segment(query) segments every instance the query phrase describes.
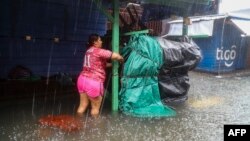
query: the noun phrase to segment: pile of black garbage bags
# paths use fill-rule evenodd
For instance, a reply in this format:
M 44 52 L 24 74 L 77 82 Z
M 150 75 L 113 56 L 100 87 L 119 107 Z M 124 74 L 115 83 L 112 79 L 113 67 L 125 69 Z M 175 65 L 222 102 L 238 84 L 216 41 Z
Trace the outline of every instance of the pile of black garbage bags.
M 200 61 L 202 56 L 201 53 L 199 46 L 190 38 L 186 37 L 182 37 L 181 39 L 177 40 L 171 40 L 160 37 L 157 37 L 157 39 L 162 49 L 163 49 L 164 63 L 162 66 L 158 75 L 158 83 L 162 102 L 166 104 L 176 103 L 180 103 L 186 101 L 188 98 L 187 94 L 189 90 L 190 86 L 188 72 L 196 67 Z

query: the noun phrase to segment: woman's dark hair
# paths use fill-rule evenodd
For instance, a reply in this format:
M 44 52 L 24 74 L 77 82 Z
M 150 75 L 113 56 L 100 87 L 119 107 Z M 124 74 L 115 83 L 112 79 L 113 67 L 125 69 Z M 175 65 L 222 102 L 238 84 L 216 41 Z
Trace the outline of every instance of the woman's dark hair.
M 95 41 L 96 41 L 101 37 L 97 34 L 92 34 L 90 35 L 89 36 L 87 46 L 89 47 L 93 46 Z

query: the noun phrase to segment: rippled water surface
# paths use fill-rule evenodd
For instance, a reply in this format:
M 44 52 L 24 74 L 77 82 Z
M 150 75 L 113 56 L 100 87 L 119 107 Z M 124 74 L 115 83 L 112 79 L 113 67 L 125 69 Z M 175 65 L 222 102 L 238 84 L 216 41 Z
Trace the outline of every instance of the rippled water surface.
M 82 119 L 83 128 L 79 131 L 68 133 L 55 128 L 45 127 L 38 124 L 38 119 L 42 116 L 50 114 L 65 114 L 74 115 L 78 102 L 77 94 L 71 97 L 70 96 L 60 97 L 56 96 L 52 99 L 46 101 L 42 98 L 36 98 L 35 95 L 32 99 L 24 100 L 15 100 L 2 103 L 0 107 L 1 114 L 0 119 L 0 140 L 6 141 L 11 140 L 25 141 L 30 140 L 38 140 L 69 141 L 73 140 L 92 141 L 162 141 L 170 140 L 179 141 L 223 141 L 223 124 L 250 124 L 250 76 L 238 76 L 236 75 L 224 77 L 219 77 L 202 73 L 194 72 L 190 72 L 190 79 L 191 87 L 188 94 L 189 98 L 184 104 L 178 105 L 170 105 L 177 110 L 177 116 L 169 118 L 153 118 L 149 119 L 141 118 L 136 118 L 124 115 L 120 113 L 111 113 L 109 103 L 111 103 L 107 100 L 99 119 L 92 119 L 87 113 Z

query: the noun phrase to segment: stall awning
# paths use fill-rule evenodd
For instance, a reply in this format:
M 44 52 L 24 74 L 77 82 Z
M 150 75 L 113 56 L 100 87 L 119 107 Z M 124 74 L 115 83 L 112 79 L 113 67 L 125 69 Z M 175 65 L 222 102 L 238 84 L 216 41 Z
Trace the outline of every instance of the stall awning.
M 209 20 L 207 21 L 193 22 L 191 26 L 190 24 L 188 27 L 188 36 L 212 36 L 213 26 L 214 21 L 213 20 Z M 182 36 L 183 23 L 181 22 L 177 22 L 179 23 L 169 23 L 169 30 L 167 31 L 166 26 L 162 28 L 163 30 L 161 35 L 164 36 Z M 166 25 L 164 22 L 162 25 Z
M 188 35 L 194 37 L 205 37 L 212 36 L 213 32 L 214 20 L 217 19 L 224 18 L 227 16 L 225 15 L 217 15 L 215 16 L 210 16 L 194 17 L 190 17 L 191 23 L 192 24 L 188 25 Z M 162 31 L 161 36 L 165 37 L 166 36 L 182 36 L 183 24 L 183 19 L 179 19 L 177 20 L 171 20 L 173 21 L 167 20 L 163 20 L 162 23 Z

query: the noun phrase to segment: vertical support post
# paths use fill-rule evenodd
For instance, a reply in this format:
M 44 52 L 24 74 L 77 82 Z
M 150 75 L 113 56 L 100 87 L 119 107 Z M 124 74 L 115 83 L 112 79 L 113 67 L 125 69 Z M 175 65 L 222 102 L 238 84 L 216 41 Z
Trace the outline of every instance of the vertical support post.
M 188 25 L 192 24 L 191 23 L 190 18 L 189 19 L 186 15 L 184 18 L 183 16 L 183 25 L 182 34 L 183 36 L 188 35 Z
M 119 53 L 119 0 L 113 0 L 113 15 L 114 19 L 112 29 L 112 51 L 118 53 Z M 119 63 L 117 61 L 113 61 L 112 68 L 112 75 L 113 73 L 112 80 L 112 110 L 113 112 L 117 112 L 118 110 L 118 101 L 119 83 L 119 76 L 118 71 Z

